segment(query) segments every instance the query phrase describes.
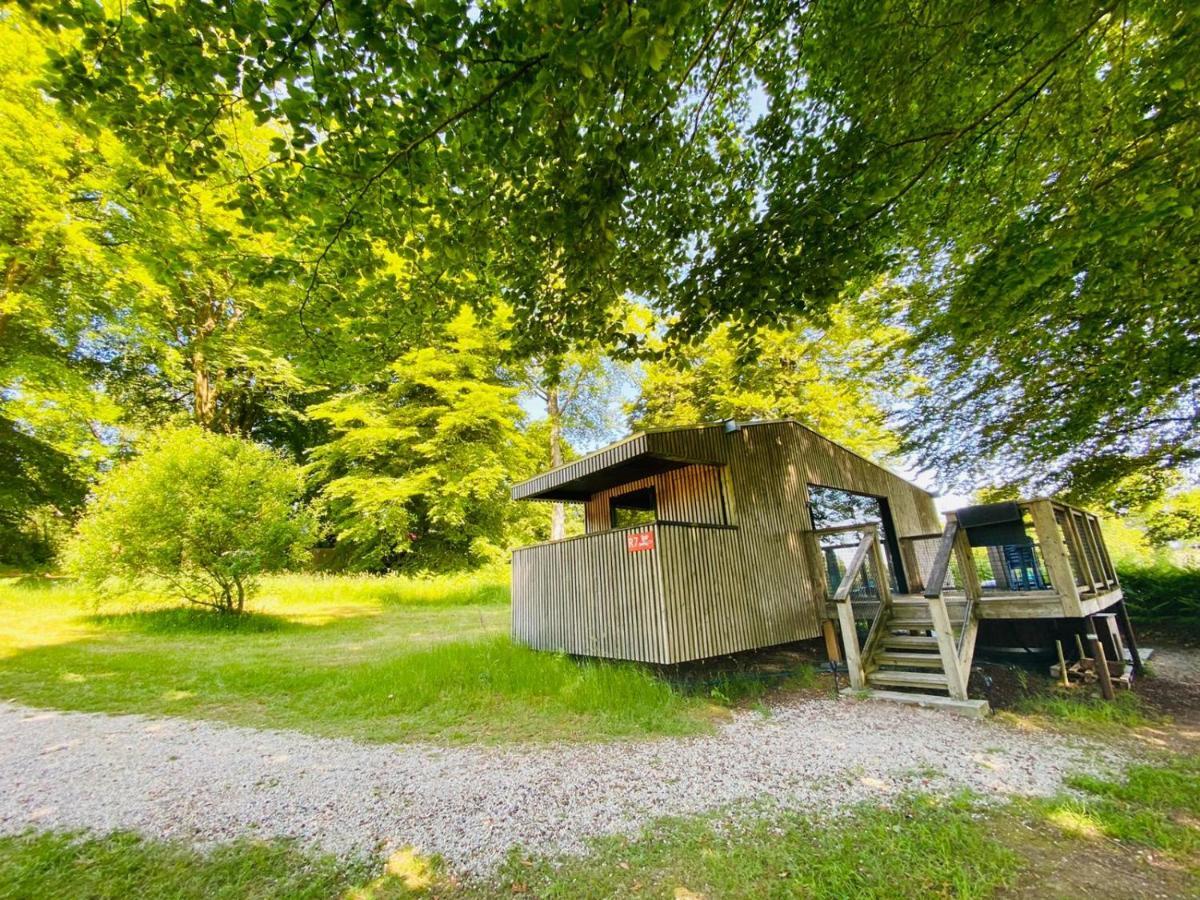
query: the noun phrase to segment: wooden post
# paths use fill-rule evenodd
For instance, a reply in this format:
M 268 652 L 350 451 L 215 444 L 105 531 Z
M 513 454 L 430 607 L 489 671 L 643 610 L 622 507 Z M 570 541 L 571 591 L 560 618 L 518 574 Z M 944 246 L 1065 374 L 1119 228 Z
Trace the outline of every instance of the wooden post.
M 955 537 L 954 550 L 959 567 L 965 593 L 969 601 L 978 600 L 982 595 L 982 588 L 974 562 L 974 558 L 967 534 L 965 529 L 959 529 Z
M 1069 687 L 1070 684 L 1065 659 L 1065 657 L 1061 640 L 1055 640 L 1060 669 L 1060 676 L 1064 687 Z
M 932 566 L 929 580 L 924 593 L 930 613 L 932 627 L 935 632 L 948 690 L 953 699 L 967 700 L 966 681 L 959 660 L 958 651 L 944 598 L 943 586 L 948 573 L 950 559 L 956 548 L 959 531 L 957 520 L 951 517 L 947 522 Z
M 862 663 L 852 605 L 847 599 L 837 603 L 840 630 L 842 635 L 846 659 L 847 673 L 852 687 L 856 690 L 861 690 L 865 688 L 865 674 Z
M 910 593 L 922 593 L 924 589 L 923 577 L 920 569 L 918 556 L 912 539 L 900 539 L 901 557 L 906 576 L 908 587 Z
M 859 690 L 865 689 L 866 681 L 850 596 L 853 584 L 864 567 L 874 539 L 874 531 L 868 531 L 861 541 L 833 598 L 838 612 L 838 618 L 846 660 L 847 672 L 852 688 Z
M 833 621 L 829 619 L 822 619 L 822 629 L 827 653 L 827 657 L 830 662 L 836 664 L 842 662 L 842 655 Z
M 1106 700 L 1112 700 L 1116 697 L 1103 647 L 1096 632 L 1094 625 L 1089 623 L 1088 639 L 1094 655 L 1094 667 L 1098 677 L 1102 693 Z
M 1117 621 L 1130 654 L 1134 674 L 1140 677 L 1143 673 L 1144 669 L 1133 628 L 1124 599 L 1121 599 L 1116 605 Z
M 1078 591 L 1070 565 L 1067 547 L 1059 530 L 1051 502 L 1044 499 L 1030 501 L 1028 506 L 1052 586 L 1061 599 L 1064 615 L 1068 618 L 1082 618 L 1083 612 Z
M 933 628 L 936 634 L 940 655 L 947 680 L 949 693 L 952 699 L 967 700 L 967 683 L 960 665 L 953 631 L 943 595 L 939 594 L 933 597 L 927 597 Z

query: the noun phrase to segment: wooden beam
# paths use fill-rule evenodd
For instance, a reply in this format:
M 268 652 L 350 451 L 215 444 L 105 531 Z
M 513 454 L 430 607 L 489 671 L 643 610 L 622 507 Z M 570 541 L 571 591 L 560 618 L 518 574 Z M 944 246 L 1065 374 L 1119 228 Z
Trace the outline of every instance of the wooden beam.
M 858 690 L 866 689 L 865 674 L 855 622 L 852 603 L 848 601 L 851 590 L 867 559 L 874 540 L 874 531 L 867 531 L 860 543 L 834 595 L 845 655 L 848 675 L 853 689 Z
M 924 589 L 923 577 L 920 571 L 919 559 L 916 554 L 914 539 L 910 538 L 901 538 L 899 542 L 901 550 L 901 563 L 905 569 L 909 591 L 913 593 L 922 593 Z
M 832 663 L 842 663 L 842 654 L 834 624 L 832 620 L 828 619 L 822 619 L 822 629 L 828 660 Z
M 1080 599 L 1071 568 L 1067 548 L 1058 527 L 1050 500 L 1034 500 L 1027 504 L 1034 526 L 1038 541 L 1053 587 L 1061 599 L 1063 615 L 1069 618 L 1082 618 L 1082 610 Z
M 1112 680 L 1104 650 L 1096 632 L 1094 623 L 1089 620 L 1088 627 L 1088 640 L 1092 649 L 1095 669 L 1103 695 L 1106 700 L 1113 700 L 1115 696 Z
M 967 699 L 966 683 L 963 677 L 953 630 L 943 596 L 938 594 L 926 597 L 945 675 L 947 679 L 950 696 L 955 699 L 963 700 Z
M 932 566 L 929 580 L 925 588 L 924 594 L 928 598 L 941 596 L 949 566 L 951 555 L 954 549 L 955 539 L 959 527 L 956 519 L 950 519 L 947 523 Z
M 1134 674 L 1139 676 L 1143 674 L 1144 669 L 1132 623 L 1129 617 L 1125 602 L 1122 598 L 1116 606 L 1117 621 L 1130 654 Z

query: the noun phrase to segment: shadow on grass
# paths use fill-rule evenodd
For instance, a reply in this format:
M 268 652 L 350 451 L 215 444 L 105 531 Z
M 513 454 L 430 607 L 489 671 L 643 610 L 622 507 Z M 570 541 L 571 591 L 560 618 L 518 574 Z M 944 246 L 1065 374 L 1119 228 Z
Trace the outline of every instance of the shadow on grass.
M 307 627 L 284 617 L 254 612 L 244 612 L 238 615 L 224 614 L 200 608 L 179 606 L 109 614 L 99 614 L 88 617 L 87 622 L 101 627 L 133 631 L 145 634 L 195 634 L 228 633 L 259 634 L 299 630 Z
M 8 586 L 15 589 L 44 591 L 58 587 L 71 580 L 61 576 L 33 573 L 1 576 L 8 582 Z

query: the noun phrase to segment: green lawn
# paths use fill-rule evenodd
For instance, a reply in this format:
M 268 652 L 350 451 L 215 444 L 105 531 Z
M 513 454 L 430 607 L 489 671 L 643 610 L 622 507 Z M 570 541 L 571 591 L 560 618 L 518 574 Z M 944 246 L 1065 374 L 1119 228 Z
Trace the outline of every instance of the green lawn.
M 127 835 L 87 838 L 47 834 L 0 838 L 0 896 L 55 898 L 120 898 L 132 895 L 194 897 L 388 898 L 421 895 L 451 898 L 530 896 L 553 898 L 846 898 L 892 898 L 1022 896 L 1086 896 L 1103 883 L 1109 896 L 1195 896 L 1199 886 L 1197 862 L 1200 803 L 1200 757 L 1179 756 L 1133 767 L 1122 780 L 1078 779 L 1074 785 L 1082 795 L 984 808 L 968 797 L 904 797 L 888 807 L 863 806 L 837 818 L 778 812 L 728 823 L 706 816 L 655 823 L 636 839 L 610 838 L 597 841 L 589 855 L 563 859 L 531 858 L 515 852 L 501 871 L 485 882 L 458 881 L 438 863 L 401 851 L 386 866 L 303 853 L 289 843 L 236 842 L 204 855 L 179 844 L 149 842 Z
M 268 579 L 254 602 L 254 614 L 238 622 L 144 597 L 101 603 L 71 583 L 8 579 L 0 581 L 0 699 L 66 709 L 177 715 L 378 741 L 434 740 L 487 742 L 687 734 L 709 729 L 715 713 L 709 701 L 683 693 L 640 666 L 579 661 L 516 647 L 508 639 L 508 594 L 503 572 L 429 580 L 390 578 L 288 576 Z

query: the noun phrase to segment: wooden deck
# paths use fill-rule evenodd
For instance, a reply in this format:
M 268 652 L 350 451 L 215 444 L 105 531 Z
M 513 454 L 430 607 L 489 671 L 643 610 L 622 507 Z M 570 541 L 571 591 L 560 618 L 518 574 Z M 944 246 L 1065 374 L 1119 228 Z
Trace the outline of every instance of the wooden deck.
M 1017 592 L 991 591 L 984 588 L 978 602 L 980 619 L 1040 619 L 1063 618 L 1063 598 L 1053 590 Z M 1082 601 L 1083 615 L 1090 615 L 1107 610 L 1123 598 L 1119 588 Z M 854 617 L 859 620 L 872 620 L 878 614 L 880 605 L 878 599 L 852 602 Z M 965 592 L 952 590 L 944 594 L 948 608 L 954 609 L 966 605 Z M 898 602 L 924 602 L 923 594 L 903 594 L 893 597 Z M 831 600 L 826 607 L 826 614 L 831 620 L 837 617 L 836 604 Z
M 922 583 L 924 593 L 891 595 L 878 546 L 881 539 L 874 525 L 860 527 L 858 548 L 825 609 L 829 623 L 837 622 L 842 646 L 828 636 L 831 655 L 843 652 L 852 687 L 885 696 L 896 690 L 931 695 L 943 692 L 953 701 L 968 703 L 967 688 L 980 622 L 987 620 L 1080 620 L 1120 604 L 1122 593 L 1095 515 L 1047 498 L 1019 501 L 1028 543 L 1012 543 L 1007 549 L 1022 548 L 1016 564 L 989 554 L 994 548 L 971 547 L 969 533 L 951 516 L 933 551 L 915 544 L 931 540 L 927 535 L 912 540 L 902 552 L 910 583 Z M 979 552 L 983 550 L 999 588 L 987 589 L 981 583 Z M 859 622 L 870 622 L 866 639 L 860 642 Z M 1038 585 L 1030 590 L 1012 590 L 1014 582 Z M 1089 636 L 1094 648 L 1100 647 L 1094 629 Z M 1126 620 L 1123 626 L 1133 647 L 1133 635 Z

